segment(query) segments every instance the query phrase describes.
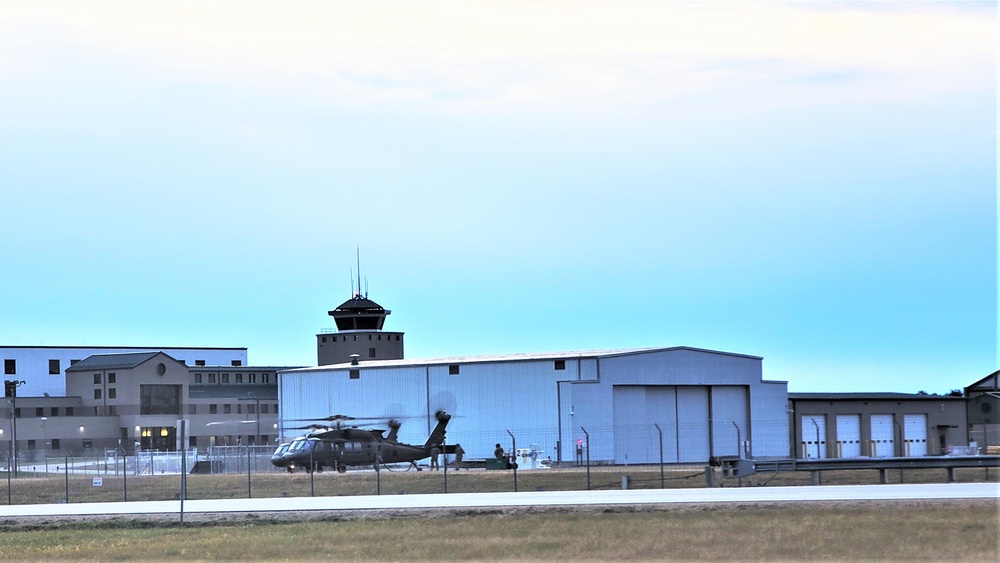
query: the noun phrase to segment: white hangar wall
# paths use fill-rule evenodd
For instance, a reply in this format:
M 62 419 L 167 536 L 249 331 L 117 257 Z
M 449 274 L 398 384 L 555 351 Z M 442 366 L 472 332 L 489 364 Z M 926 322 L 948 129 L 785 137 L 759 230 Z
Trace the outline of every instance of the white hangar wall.
M 663 348 L 619 351 L 472 357 L 417 361 L 397 360 L 362 362 L 357 366 L 346 364 L 281 372 L 279 392 L 283 420 L 319 418 L 334 414 L 403 419 L 400 440 L 422 444 L 433 425 L 433 412 L 442 408 L 455 416 L 448 429 L 448 443 L 461 443 L 470 458 L 491 456 L 496 441 L 510 449 L 512 433 L 519 447 L 536 447 L 555 460 L 574 461 L 578 442 L 589 439 L 583 452 L 592 462 L 659 463 L 662 434 L 663 461 L 700 463 L 715 455 L 735 455 L 744 441 L 748 452 L 757 457 L 788 456 L 787 385 L 783 382 L 764 382 L 761 378 L 761 358 L 689 348 Z M 285 439 L 303 433 L 286 421 Z

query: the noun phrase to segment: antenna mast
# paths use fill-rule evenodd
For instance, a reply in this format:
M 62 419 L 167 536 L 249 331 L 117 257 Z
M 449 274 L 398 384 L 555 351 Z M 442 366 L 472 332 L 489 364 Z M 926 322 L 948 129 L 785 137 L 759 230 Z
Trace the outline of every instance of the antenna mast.
M 361 297 L 361 285 L 360 262 L 360 250 L 359 245 L 356 250 L 357 254 L 358 279 L 358 296 Z

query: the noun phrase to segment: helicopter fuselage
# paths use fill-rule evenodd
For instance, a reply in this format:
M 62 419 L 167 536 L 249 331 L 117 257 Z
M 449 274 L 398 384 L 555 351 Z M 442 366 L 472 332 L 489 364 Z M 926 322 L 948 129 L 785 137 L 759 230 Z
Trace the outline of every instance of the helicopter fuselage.
M 320 471 L 327 467 L 343 473 L 350 466 L 374 466 L 379 463 L 413 462 L 429 457 L 433 449 L 443 444 L 445 427 L 450 417 L 447 413 L 440 412 L 435 415 L 439 422 L 424 445 L 405 444 L 383 436 L 381 430 L 368 430 L 354 427 L 329 429 L 321 432 L 314 432 L 280 445 L 272 455 L 272 465 L 289 469 L 291 473 L 299 468 Z

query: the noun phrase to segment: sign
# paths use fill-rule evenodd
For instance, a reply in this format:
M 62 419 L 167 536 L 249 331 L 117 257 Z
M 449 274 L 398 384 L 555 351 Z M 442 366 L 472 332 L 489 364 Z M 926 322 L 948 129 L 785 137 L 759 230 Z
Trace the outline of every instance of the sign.
M 102 477 L 94 477 L 93 480 L 93 486 L 96 487 L 102 487 L 103 485 L 103 481 Z

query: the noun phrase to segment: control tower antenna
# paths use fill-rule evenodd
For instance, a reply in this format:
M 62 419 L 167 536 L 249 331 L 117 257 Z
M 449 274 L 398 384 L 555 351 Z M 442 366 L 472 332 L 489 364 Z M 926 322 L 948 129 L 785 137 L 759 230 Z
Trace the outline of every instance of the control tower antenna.
M 356 246 L 357 261 L 358 273 L 358 277 L 357 281 L 358 281 L 357 291 L 359 296 L 361 295 L 361 285 L 360 262 L 360 250 L 359 245 L 357 248 Z M 367 295 L 367 287 L 366 289 L 366 297 Z

